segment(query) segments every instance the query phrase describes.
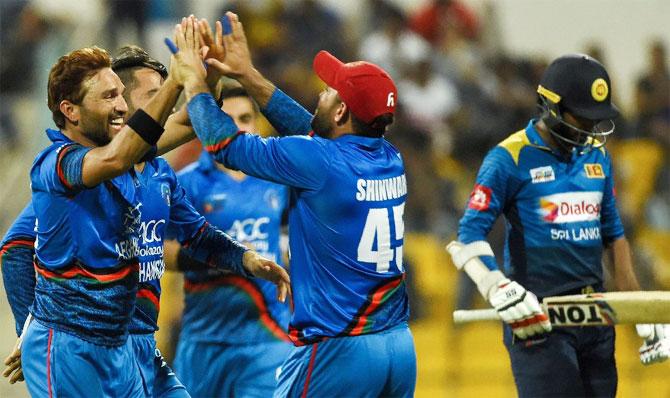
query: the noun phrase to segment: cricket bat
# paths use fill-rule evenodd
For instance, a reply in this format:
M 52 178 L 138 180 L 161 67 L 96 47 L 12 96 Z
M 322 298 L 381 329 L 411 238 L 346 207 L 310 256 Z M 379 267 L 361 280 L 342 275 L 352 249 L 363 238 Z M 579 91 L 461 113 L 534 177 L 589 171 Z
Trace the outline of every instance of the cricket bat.
M 563 296 L 546 297 L 541 304 L 553 327 L 598 326 L 620 324 L 655 323 L 670 323 L 670 291 L 629 291 L 625 292 L 617 292 L 597 293 Z M 478 321 L 500 319 L 495 309 L 486 309 L 482 310 L 458 310 L 453 312 L 453 319 L 456 324 Z

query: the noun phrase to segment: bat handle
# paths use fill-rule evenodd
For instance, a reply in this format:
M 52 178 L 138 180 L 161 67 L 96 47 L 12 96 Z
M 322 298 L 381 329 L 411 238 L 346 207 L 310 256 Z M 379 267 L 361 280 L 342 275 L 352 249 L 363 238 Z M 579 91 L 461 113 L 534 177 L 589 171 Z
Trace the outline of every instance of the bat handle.
M 495 309 L 482 309 L 478 310 L 457 310 L 453 312 L 453 319 L 455 324 L 459 324 L 479 321 L 500 320 L 498 313 Z

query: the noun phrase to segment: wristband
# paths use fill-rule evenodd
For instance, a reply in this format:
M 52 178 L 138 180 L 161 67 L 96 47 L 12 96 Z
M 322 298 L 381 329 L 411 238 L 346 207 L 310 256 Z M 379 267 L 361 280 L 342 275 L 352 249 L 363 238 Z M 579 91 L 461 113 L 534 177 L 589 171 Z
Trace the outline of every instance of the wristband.
M 138 109 L 130 118 L 127 122 L 127 125 L 133 129 L 145 142 L 151 146 L 155 146 L 164 130 L 164 128 L 145 112 L 141 109 Z

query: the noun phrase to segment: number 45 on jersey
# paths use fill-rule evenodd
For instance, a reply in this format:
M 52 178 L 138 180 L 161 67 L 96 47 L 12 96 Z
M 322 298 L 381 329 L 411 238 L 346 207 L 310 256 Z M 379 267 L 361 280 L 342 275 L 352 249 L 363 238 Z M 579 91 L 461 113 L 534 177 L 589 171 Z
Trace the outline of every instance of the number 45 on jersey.
M 389 272 L 391 261 L 395 260 L 396 266 L 400 272 L 404 272 L 402 263 L 403 251 L 404 225 L 403 217 L 405 203 L 389 208 L 374 208 L 369 210 L 360 240 L 358 246 L 357 261 L 376 264 L 376 272 L 383 273 Z M 391 239 L 391 225 L 394 225 L 394 237 L 393 242 Z

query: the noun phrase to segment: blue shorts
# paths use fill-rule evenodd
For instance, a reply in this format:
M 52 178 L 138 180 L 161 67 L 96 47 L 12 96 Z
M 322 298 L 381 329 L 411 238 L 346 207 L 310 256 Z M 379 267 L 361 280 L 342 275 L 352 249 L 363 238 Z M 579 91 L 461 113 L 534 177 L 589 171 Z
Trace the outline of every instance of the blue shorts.
M 416 383 L 416 357 L 413 338 L 407 324 L 405 323 L 386 331 L 358 336 L 333 338 L 314 344 L 294 348 L 282 367 L 274 397 L 413 397 Z
M 195 397 L 271 397 L 276 387 L 276 376 L 279 368 L 287 356 L 292 344 L 285 342 L 276 342 L 248 345 L 230 345 L 218 343 L 196 342 L 180 340 L 178 346 L 174 366 L 181 380 L 191 394 Z
M 155 338 L 153 334 L 131 334 L 130 337 L 136 361 L 148 396 L 162 398 L 190 398 L 190 395 L 172 370 L 167 364 L 156 346 Z
M 139 370 L 136 366 L 131 344 L 129 338 L 123 346 L 111 347 L 93 344 L 75 336 L 43 325 L 37 320 L 33 320 L 23 337 L 21 362 L 27 387 L 31 396 L 38 397 L 145 397 L 145 392 Z
M 579 327 L 557 328 L 544 337 L 525 340 L 514 339 L 510 327 L 504 326 L 504 341 L 511 358 L 512 369 L 519 397 L 582 397 L 586 396 L 615 397 L 617 388 L 617 373 L 614 354 L 615 340 L 615 332 L 613 327 Z

